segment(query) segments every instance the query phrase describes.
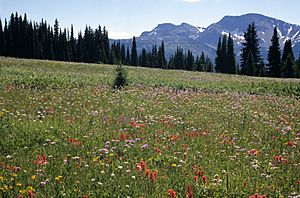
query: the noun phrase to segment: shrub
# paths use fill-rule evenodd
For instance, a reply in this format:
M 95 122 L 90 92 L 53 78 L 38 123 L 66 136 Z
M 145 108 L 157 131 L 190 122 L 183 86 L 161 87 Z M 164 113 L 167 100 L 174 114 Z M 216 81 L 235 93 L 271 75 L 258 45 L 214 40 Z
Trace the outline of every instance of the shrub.
M 123 65 L 118 65 L 116 69 L 115 79 L 114 80 L 113 84 L 113 88 L 119 89 L 127 85 L 128 85 L 127 73 L 125 69 L 121 66 Z

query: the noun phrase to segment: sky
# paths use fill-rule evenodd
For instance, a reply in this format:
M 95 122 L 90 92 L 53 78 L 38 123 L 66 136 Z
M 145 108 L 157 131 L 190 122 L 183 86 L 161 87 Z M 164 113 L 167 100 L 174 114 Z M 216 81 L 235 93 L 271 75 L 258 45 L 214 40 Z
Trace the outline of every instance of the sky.
M 57 17 L 61 28 L 69 28 L 73 23 L 75 31 L 84 30 L 86 25 L 96 28 L 100 25 L 106 27 L 109 33 L 109 37 L 115 39 L 130 38 L 133 36 L 138 36 L 144 31 L 150 31 L 155 28 L 158 24 L 165 23 L 181 24 L 183 21 L 195 26 L 206 27 L 220 20 L 226 15 L 231 15 L 235 16 L 250 13 L 258 13 L 273 17 L 294 24 L 300 24 L 299 10 L 300 4 L 300 0 L 0 0 L 0 19 L 9 18 L 11 14 L 17 12 L 22 15 L 26 13 L 28 19 L 40 22 L 42 18 L 52 25 Z

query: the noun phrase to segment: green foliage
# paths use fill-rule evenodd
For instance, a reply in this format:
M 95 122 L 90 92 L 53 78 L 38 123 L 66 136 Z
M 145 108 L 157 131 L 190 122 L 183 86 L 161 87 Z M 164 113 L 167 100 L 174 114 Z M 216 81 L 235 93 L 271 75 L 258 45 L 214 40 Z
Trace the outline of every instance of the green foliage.
M 115 77 L 113 84 L 113 88 L 115 88 L 119 89 L 123 87 L 128 85 L 127 73 L 123 66 L 122 65 L 118 65 L 115 72 L 116 72 Z

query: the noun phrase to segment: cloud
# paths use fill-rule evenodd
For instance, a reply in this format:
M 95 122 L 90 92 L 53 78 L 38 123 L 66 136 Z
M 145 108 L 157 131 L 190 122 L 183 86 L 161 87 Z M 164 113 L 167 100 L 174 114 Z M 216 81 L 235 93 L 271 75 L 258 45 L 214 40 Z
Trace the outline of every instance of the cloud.
M 195 3 L 203 1 L 204 0 L 183 0 L 186 2 L 191 3 Z
M 128 33 L 126 32 L 119 32 L 109 31 L 108 34 L 110 35 L 108 35 L 110 39 L 128 39 L 133 37 Z

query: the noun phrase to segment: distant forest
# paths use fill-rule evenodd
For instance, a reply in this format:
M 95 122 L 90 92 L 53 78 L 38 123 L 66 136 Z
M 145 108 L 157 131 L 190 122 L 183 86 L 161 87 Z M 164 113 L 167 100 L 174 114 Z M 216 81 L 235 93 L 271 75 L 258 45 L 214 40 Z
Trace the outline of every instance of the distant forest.
M 258 40 L 254 24 L 250 24 L 244 35 L 246 41 L 243 45 L 241 60 L 241 65 L 237 65 L 234 49 L 232 37 L 224 35 L 219 41 L 214 64 L 209 57 L 202 52 L 195 56 L 191 51 L 184 52 L 179 45 L 175 52 L 167 60 L 165 54 L 165 46 L 163 41 L 159 46 L 153 45 L 152 50 L 148 52 L 144 49 L 138 54 L 136 40 L 133 36 L 132 46 L 130 48 L 119 42 L 110 43 L 107 28 L 99 26 L 96 30 L 87 25 L 84 31 L 78 33 L 77 38 L 74 34 L 73 26 L 69 29 L 60 27 L 57 18 L 52 26 L 42 19 L 39 23 L 27 19 L 27 15 L 22 16 L 17 13 L 11 15 L 9 21 L 0 19 L 0 56 L 6 56 L 22 58 L 42 59 L 53 60 L 78 62 L 112 64 L 117 64 L 168 69 L 177 69 L 193 71 L 198 71 L 239 74 L 254 76 L 289 77 L 300 77 L 300 64 L 299 57 L 297 62 L 291 49 L 291 40 L 286 41 L 282 57 L 279 46 L 276 27 L 275 29 L 268 55 L 268 62 L 266 65 L 260 55 Z

